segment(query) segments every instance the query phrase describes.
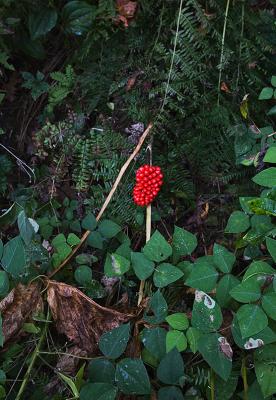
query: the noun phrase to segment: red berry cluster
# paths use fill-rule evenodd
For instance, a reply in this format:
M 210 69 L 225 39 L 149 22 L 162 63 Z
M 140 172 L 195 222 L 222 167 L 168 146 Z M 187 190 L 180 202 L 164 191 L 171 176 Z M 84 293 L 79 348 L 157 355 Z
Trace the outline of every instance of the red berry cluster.
M 156 166 L 144 165 L 139 168 L 136 173 L 136 184 L 133 191 L 133 195 L 134 201 L 137 205 L 142 206 L 146 206 L 152 202 L 157 195 L 160 189 L 163 182 L 163 175 L 160 167 Z

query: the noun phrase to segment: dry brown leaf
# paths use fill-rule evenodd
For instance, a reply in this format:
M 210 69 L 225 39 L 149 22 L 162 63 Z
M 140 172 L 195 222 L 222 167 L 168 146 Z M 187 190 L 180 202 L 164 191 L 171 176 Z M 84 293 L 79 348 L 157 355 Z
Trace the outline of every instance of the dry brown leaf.
M 20 334 L 22 329 L 23 325 L 30 317 L 43 309 L 43 303 L 38 283 L 33 283 L 27 286 L 20 284 L 11 291 L 0 303 L 0 311 L 3 319 L 2 326 L 4 338 L 4 344 L 11 339 L 13 339 Z
M 105 332 L 117 327 L 121 324 L 127 322 L 135 316 L 132 314 L 125 314 L 115 310 L 101 306 L 85 295 L 81 291 L 76 288 L 66 284 L 54 281 L 48 281 L 47 297 L 53 318 L 56 323 L 57 330 L 61 333 L 65 334 L 71 341 L 81 349 L 86 350 L 90 355 L 97 351 L 97 346 L 100 336 Z

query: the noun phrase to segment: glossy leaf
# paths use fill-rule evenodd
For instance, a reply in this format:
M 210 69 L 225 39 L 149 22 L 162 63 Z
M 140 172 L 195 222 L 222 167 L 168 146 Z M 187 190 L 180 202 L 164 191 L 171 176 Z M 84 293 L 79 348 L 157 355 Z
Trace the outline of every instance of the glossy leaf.
M 211 332 L 215 330 L 219 329 L 222 323 L 222 315 L 221 310 L 217 303 L 210 296 L 205 293 L 201 291 L 195 291 L 195 300 L 193 305 L 192 316 L 192 326 L 199 329 L 203 332 Z
M 262 306 L 264 310 L 269 317 L 274 320 L 276 320 L 276 293 L 274 292 L 270 293 L 268 293 L 263 296 L 262 299 Z
M 153 280 L 156 287 L 162 288 L 176 281 L 182 277 L 183 276 L 183 272 L 179 269 L 171 264 L 167 263 L 163 263 L 159 265 L 158 266 L 155 271 L 153 276 Z
M 182 228 L 175 226 L 175 230 L 174 231 L 172 244 L 178 255 L 181 256 L 190 255 L 195 249 L 197 245 L 197 239 L 195 235 L 189 232 Z
M 217 285 L 216 290 L 216 299 L 218 303 L 221 307 L 225 308 L 228 306 L 232 299 L 230 292 L 233 288 L 239 284 L 240 282 L 236 277 L 230 274 L 225 274 L 220 280 Z
M 255 176 L 252 179 L 255 183 L 261 186 L 272 188 L 272 187 L 276 186 L 276 167 L 270 167 L 260 172 Z
M 152 261 L 160 262 L 163 261 L 169 257 L 172 253 L 172 248 L 165 239 L 160 233 L 160 232 L 156 230 L 144 247 L 143 252 L 148 259 Z
M 246 338 L 253 335 L 258 333 L 264 329 L 268 324 L 268 320 L 266 315 L 258 305 L 254 304 L 247 304 L 240 307 L 237 312 L 236 316 L 238 321 L 242 336 L 242 338 Z
M 229 252 L 225 247 L 215 243 L 213 249 L 213 256 L 214 262 L 221 272 L 226 273 L 230 273 L 234 264 L 236 259 L 233 253 Z
M 253 279 L 249 279 L 249 280 L 243 282 L 234 287 L 231 291 L 230 294 L 234 299 L 242 303 L 246 303 L 253 302 L 257 301 L 260 297 L 261 296 L 261 292 L 260 285 L 257 280 Z
M 130 394 L 143 395 L 150 394 L 151 390 L 150 382 L 147 371 L 141 359 L 137 359 L 125 358 L 118 363 L 116 367 L 116 371 L 115 378 L 117 384 L 120 390 L 125 394 Z
M 243 212 L 241 211 L 234 211 L 230 216 L 227 223 L 225 230 L 226 233 L 239 233 L 244 232 L 250 227 L 249 216 Z
M 104 355 L 109 358 L 114 359 L 118 358 L 122 355 L 126 348 L 129 339 L 130 333 L 130 323 L 124 324 L 105 333 L 100 337 L 99 348 Z
M 185 283 L 188 286 L 207 292 L 211 291 L 215 287 L 218 275 L 218 273 L 211 263 L 210 263 L 206 261 L 199 262 L 197 261 L 194 265 L 192 270 L 188 278 Z
M 47 8 L 42 8 L 38 7 L 36 12 L 34 13 L 29 14 L 28 26 L 30 34 L 32 40 L 35 40 L 51 31 L 55 26 L 57 21 L 57 13 L 55 9 Z

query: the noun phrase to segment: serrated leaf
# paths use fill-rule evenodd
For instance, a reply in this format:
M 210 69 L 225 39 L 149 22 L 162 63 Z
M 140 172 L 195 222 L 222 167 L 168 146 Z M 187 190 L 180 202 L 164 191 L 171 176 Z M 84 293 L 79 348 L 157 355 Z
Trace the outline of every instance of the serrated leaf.
M 184 363 L 182 358 L 178 350 L 174 347 L 170 352 L 165 355 L 165 357 L 161 361 L 157 369 L 157 376 L 160 381 L 166 384 L 179 384 L 179 380 L 184 374 Z
M 142 342 L 148 351 L 152 354 L 159 360 L 163 358 L 165 356 L 166 352 L 166 333 L 167 333 L 165 329 L 158 327 L 154 327 L 156 328 L 145 328 L 142 332 L 141 338 Z
M 240 330 L 242 335 L 242 338 L 246 338 L 258 333 L 264 329 L 268 324 L 268 320 L 266 315 L 263 311 L 258 305 L 254 304 L 247 304 L 240 307 L 237 312 L 236 316 L 238 321 Z
M 211 263 L 207 261 L 197 261 L 194 265 L 190 274 L 188 278 L 185 283 L 188 286 L 207 292 L 211 291 L 215 287 L 218 276 L 218 273 Z
M 151 390 L 150 382 L 147 371 L 141 359 L 137 359 L 125 358 L 118 363 L 116 367 L 115 379 L 118 386 L 121 391 L 125 394 L 130 394 L 143 395 L 150 394 Z
M 250 227 L 249 216 L 243 212 L 241 211 L 234 211 L 230 216 L 227 223 L 225 230 L 226 233 L 239 233 L 244 232 Z
M 197 240 L 196 236 L 182 228 L 175 226 L 175 228 L 173 236 L 173 242 L 172 240 L 173 248 L 178 252 L 176 253 L 180 256 L 190 255 L 195 249 L 197 245 Z
M 107 357 L 112 359 L 116 359 L 122 355 L 126 348 L 129 339 L 130 331 L 130 323 L 124 324 L 105 333 L 100 337 L 99 346 L 102 353 Z
M 17 278 L 25 272 L 26 262 L 26 255 L 25 250 L 22 239 L 18 236 L 17 236 L 4 245 L 3 254 L 1 262 L 3 269 L 14 277 Z
M 166 350 L 167 352 L 171 351 L 175 346 L 179 352 L 180 352 L 184 351 L 187 347 L 187 341 L 186 337 L 183 332 L 176 330 L 169 330 L 171 331 L 167 332 L 166 339 Z
M 213 249 L 213 256 L 214 262 L 221 272 L 226 273 L 230 273 L 234 264 L 236 260 L 236 258 L 234 254 L 228 251 L 225 247 L 215 243 Z
M 150 260 L 153 261 L 159 262 L 163 261 L 169 257 L 172 253 L 172 248 L 165 239 L 160 233 L 160 232 L 156 230 L 144 247 L 143 250 L 144 255 Z
M 231 348 L 226 339 L 222 336 L 217 333 L 212 333 L 203 335 L 199 338 L 198 343 L 198 350 L 201 354 L 205 360 L 224 381 L 227 381 L 230 375 L 232 369 L 232 365 Z M 222 346 L 225 346 L 225 351 L 222 351 Z
M 167 263 L 161 263 L 163 264 L 159 264 L 154 273 L 153 278 L 154 283 L 156 287 L 160 288 L 165 287 L 181 278 L 183 276 L 183 272 L 179 269 L 171 264 Z
M 145 280 L 151 275 L 154 270 L 155 264 L 151 261 L 142 253 L 136 252 L 132 252 L 131 255 L 131 260 L 134 271 L 137 277 L 141 280 Z
M 176 314 L 172 314 L 167 317 L 166 316 L 166 320 L 170 326 L 174 329 L 181 330 L 186 330 L 189 326 L 189 321 L 187 315 L 184 313 L 174 313 Z

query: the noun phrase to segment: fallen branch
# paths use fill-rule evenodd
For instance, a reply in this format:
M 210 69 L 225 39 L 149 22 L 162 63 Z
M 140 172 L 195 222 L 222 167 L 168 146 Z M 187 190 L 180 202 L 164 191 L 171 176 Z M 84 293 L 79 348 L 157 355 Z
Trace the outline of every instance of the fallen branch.
M 103 205 L 96 218 L 97 221 L 99 221 L 111 200 L 122 178 L 129 166 L 131 162 L 136 156 L 139 152 L 153 125 L 151 122 L 141 136 L 137 145 L 135 149 L 128 159 L 122 167 L 109 194 L 106 199 Z M 73 250 L 67 258 L 63 261 L 61 265 L 49 274 L 50 279 L 65 266 L 71 259 L 79 249 L 86 240 L 91 232 L 92 231 L 88 230 L 82 235 L 80 242 Z

